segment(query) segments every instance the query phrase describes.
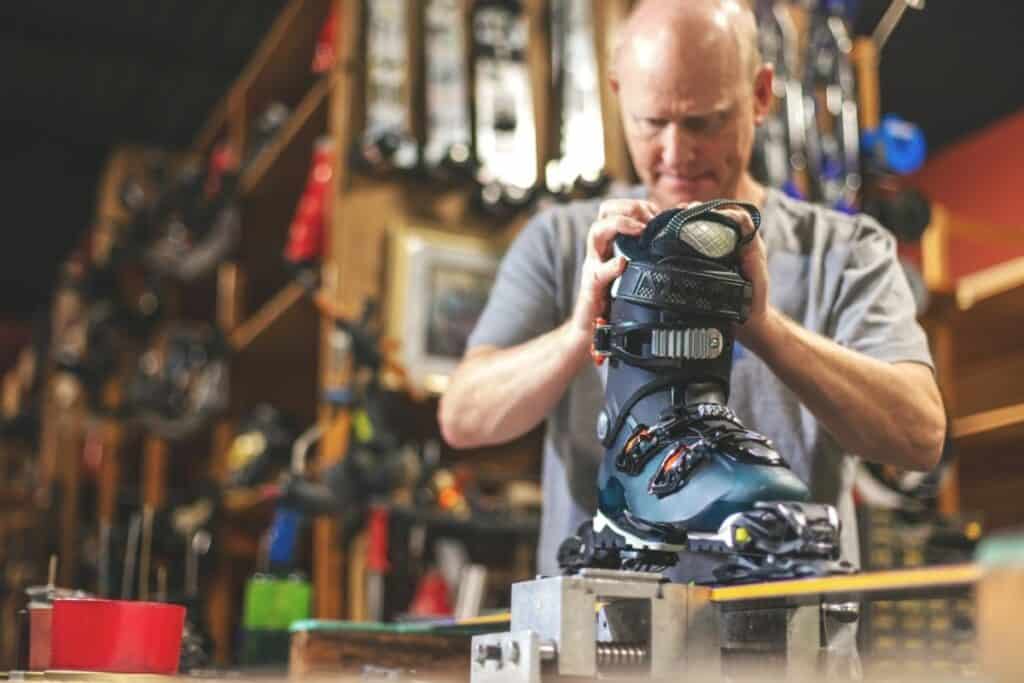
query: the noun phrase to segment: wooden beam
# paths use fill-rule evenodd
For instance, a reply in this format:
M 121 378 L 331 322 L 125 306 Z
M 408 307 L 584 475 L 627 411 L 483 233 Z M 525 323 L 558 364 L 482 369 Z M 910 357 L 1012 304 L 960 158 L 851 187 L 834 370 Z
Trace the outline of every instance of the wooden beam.
M 881 116 L 878 49 L 871 37 L 863 36 L 855 39 L 851 56 L 857 76 L 859 125 L 862 130 L 878 129 Z
M 244 318 L 245 294 L 245 280 L 244 273 L 237 262 L 225 262 L 218 267 L 217 280 L 217 322 L 222 331 L 228 335 L 232 334 Z
M 236 351 L 245 349 L 293 310 L 304 303 L 312 308 L 312 304 L 307 299 L 307 294 L 304 287 L 294 282 L 287 285 L 262 306 L 254 315 L 238 326 L 230 335 L 230 344 Z
M 1015 292 L 1014 296 L 1024 297 L 1024 257 L 1020 257 L 976 272 L 962 277 L 956 282 L 955 293 L 956 302 L 960 310 L 967 310 L 979 303 L 1003 295 Z
M 1013 405 L 986 411 L 959 418 L 953 420 L 951 431 L 957 447 L 974 448 L 981 446 L 1003 444 L 1024 444 L 1024 402 Z
M 536 173 L 537 182 L 542 186 L 545 178 L 545 169 L 547 162 L 553 155 L 553 144 L 557 137 L 557 118 L 553 116 L 553 108 L 551 104 L 551 41 L 548 7 L 546 0 L 527 0 L 524 4 L 525 20 L 527 27 L 526 65 L 533 110 L 535 145 Z
M 922 277 L 930 292 L 951 292 L 954 285 L 951 272 L 949 251 L 950 247 L 950 224 L 948 210 L 940 204 L 932 204 L 931 219 L 921 239 L 922 259 Z
M 595 44 L 598 66 L 604 136 L 606 167 L 611 178 L 617 181 L 633 183 L 636 179 L 630 159 L 622 125 L 618 96 L 613 92 L 608 78 L 610 61 L 617 36 L 629 12 L 629 0 L 597 0 L 594 4 Z
M 252 162 L 241 177 L 239 184 L 242 194 L 246 194 L 254 190 L 264 179 L 284 150 L 288 149 L 301 132 L 311 124 L 315 125 L 324 118 L 313 115 L 322 109 L 327 101 L 332 79 L 324 77 L 307 93 L 274 139 Z

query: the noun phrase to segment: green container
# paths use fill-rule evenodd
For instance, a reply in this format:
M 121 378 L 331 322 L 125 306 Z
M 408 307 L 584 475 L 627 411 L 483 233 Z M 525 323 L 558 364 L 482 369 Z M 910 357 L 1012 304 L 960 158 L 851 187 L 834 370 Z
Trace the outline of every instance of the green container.
M 283 578 L 264 574 L 257 574 L 247 582 L 245 593 L 243 619 L 243 628 L 247 630 L 256 630 L 287 631 L 293 622 L 310 618 L 312 589 L 308 581 L 296 576 Z

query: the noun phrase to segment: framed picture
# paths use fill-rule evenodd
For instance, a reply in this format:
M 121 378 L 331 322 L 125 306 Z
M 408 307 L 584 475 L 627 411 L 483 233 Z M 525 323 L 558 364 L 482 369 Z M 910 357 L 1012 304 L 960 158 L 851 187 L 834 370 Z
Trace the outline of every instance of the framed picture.
M 464 353 L 468 337 L 485 305 L 500 262 L 500 249 L 486 239 L 451 233 L 428 227 L 402 225 L 391 229 L 389 236 L 388 281 L 388 336 L 398 343 L 399 355 L 414 389 L 431 393 L 442 393 L 446 387 L 449 377 Z

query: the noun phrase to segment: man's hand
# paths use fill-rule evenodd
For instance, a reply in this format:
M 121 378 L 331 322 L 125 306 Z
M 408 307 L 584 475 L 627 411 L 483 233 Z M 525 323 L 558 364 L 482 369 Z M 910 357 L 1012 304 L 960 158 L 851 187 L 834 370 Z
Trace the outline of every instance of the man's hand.
M 745 346 L 752 349 L 761 346 L 767 333 L 767 316 L 769 281 L 766 247 L 759 231 L 751 241 L 743 246 L 740 255 L 740 268 L 742 275 L 752 283 L 752 299 L 750 313 L 747 320 L 736 328 L 738 340 Z M 746 211 L 724 207 L 716 210 L 732 219 L 741 227 L 744 238 L 754 233 L 754 226 L 750 216 Z
M 581 348 L 589 348 L 593 333 L 593 324 L 596 317 L 604 315 L 608 305 L 608 294 L 611 283 L 623 272 L 627 261 L 621 257 L 613 257 L 613 241 L 617 234 L 638 235 L 642 233 L 647 222 L 658 213 L 656 206 L 648 200 L 614 199 L 604 202 L 600 205 L 597 219 L 591 226 L 587 235 L 585 260 L 583 265 L 579 293 L 570 323 L 575 343 Z

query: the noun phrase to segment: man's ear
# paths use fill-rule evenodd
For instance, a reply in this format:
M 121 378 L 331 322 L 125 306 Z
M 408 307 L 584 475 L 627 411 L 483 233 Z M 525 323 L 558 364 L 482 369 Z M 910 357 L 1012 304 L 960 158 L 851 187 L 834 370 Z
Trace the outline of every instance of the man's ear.
M 756 125 L 760 125 L 767 117 L 771 110 L 774 96 L 772 87 L 774 76 L 774 71 L 772 65 L 766 63 L 761 65 L 758 69 L 754 79 L 753 91 L 754 101 L 754 121 Z

